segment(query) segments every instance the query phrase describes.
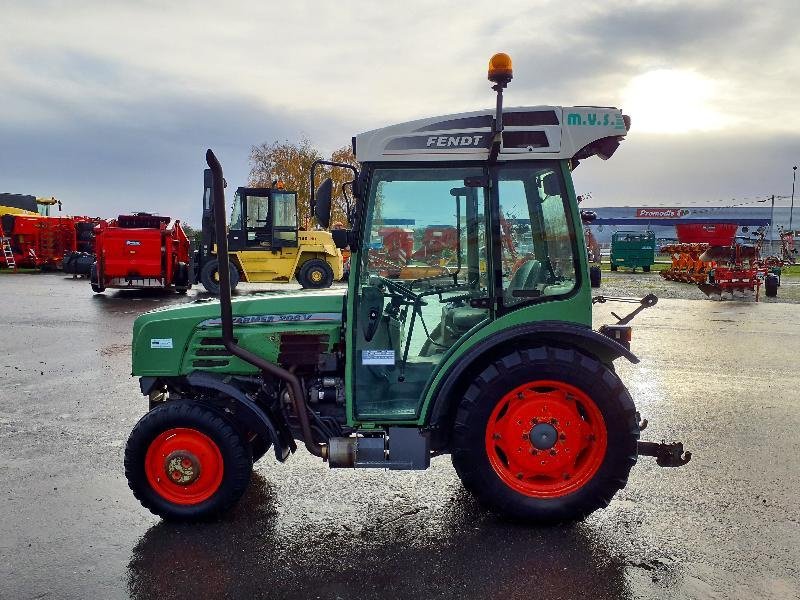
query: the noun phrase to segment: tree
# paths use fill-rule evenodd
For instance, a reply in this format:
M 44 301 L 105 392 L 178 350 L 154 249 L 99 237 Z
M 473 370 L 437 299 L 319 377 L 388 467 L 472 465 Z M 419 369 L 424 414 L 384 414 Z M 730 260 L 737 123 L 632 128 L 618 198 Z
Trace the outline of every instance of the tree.
M 342 168 L 332 168 L 327 171 L 326 176 L 332 177 L 334 194 L 332 203 L 331 218 L 332 228 L 344 228 L 348 226 L 347 211 L 347 204 L 350 203 L 351 207 L 354 200 L 351 187 L 344 185 L 353 180 L 354 173 L 351 170 Z M 350 146 L 343 146 L 332 153 L 330 161 L 348 164 L 360 170 L 360 164 L 356 159 Z
M 270 187 L 275 180 L 282 181 L 288 190 L 296 191 L 298 195 L 298 218 L 301 228 L 308 228 L 312 223 L 310 212 L 310 173 L 313 162 L 322 158 L 321 153 L 314 147 L 308 138 L 303 137 L 299 142 L 279 141 L 251 146 L 249 186 L 254 187 Z M 333 228 L 347 226 L 346 205 L 342 192 L 344 184 L 352 180 L 354 174 L 348 169 L 336 168 L 332 169 L 322 165 L 316 171 L 316 179 L 313 185 L 318 186 L 327 176 L 333 179 L 333 197 L 331 211 L 331 223 Z M 360 167 L 350 147 L 345 146 L 333 151 L 330 161 L 345 163 Z M 348 185 L 347 193 L 353 201 L 351 191 Z
M 312 162 L 323 158 L 307 137 L 303 137 L 298 143 L 276 141 L 270 144 L 266 142 L 256 146 L 251 146 L 249 186 L 254 187 L 270 187 L 275 180 L 281 181 L 287 190 L 296 191 L 298 196 L 298 221 L 302 229 L 310 226 L 309 191 L 309 179 Z

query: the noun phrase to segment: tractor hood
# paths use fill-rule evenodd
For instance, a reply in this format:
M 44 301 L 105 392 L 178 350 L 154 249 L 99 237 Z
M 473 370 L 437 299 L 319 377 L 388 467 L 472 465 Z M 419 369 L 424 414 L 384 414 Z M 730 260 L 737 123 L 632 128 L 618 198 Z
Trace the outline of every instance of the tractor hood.
M 178 306 L 153 310 L 138 317 L 134 323 L 132 346 L 132 374 L 136 376 L 176 376 L 198 370 L 231 373 L 254 373 L 256 368 L 231 356 L 222 348 L 219 301 L 213 300 L 202 300 Z M 237 298 L 232 301 L 235 337 L 240 345 L 280 365 L 282 348 L 288 334 L 294 342 L 298 336 L 316 336 L 314 340 L 322 352 L 329 350 L 339 341 L 346 290 L 342 288 L 294 293 L 273 293 Z

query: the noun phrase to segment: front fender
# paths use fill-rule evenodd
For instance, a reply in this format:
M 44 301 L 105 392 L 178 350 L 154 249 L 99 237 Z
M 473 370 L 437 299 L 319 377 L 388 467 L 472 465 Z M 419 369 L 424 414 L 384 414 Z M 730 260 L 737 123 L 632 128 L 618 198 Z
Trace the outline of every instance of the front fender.
M 240 390 L 236 387 L 226 382 L 219 376 L 211 373 L 196 371 L 186 375 L 186 380 L 191 386 L 216 390 L 229 397 L 237 403 L 237 412 L 236 419 L 238 423 L 266 439 L 271 440 L 275 453 L 276 458 L 281 462 L 285 461 L 293 450 L 295 446 L 290 439 L 287 443 L 279 433 L 278 429 L 267 414 Z
M 605 364 L 609 364 L 622 356 L 634 364 L 640 361 L 628 348 L 588 327 L 560 321 L 543 321 L 536 323 L 500 331 L 486 338 L 468 350 L 443 378 L 434 392 L 427 419 L 436 435 L 436 439 L 449 437 L 449 420 L 452 416 L 460 398 L 459 393 L 461 387 L 467 385 L 470 374 L 477 374 L 498 355 L 504 352 L 526 347 L 533 347 L 541 345 L 551 345 L 559 347 L 571 347 L 593 356 Z

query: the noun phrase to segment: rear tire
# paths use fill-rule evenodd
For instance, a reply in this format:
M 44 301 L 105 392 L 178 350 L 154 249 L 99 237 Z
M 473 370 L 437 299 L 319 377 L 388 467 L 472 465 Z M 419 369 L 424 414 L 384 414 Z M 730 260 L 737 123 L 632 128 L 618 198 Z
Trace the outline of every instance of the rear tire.
M 218 259 L 214 258 L 209 260 L 203 265 L 200 276 L 201 282 L 208 292 L 215 295 L 219 295 L 220 288 L 218 276 L 219 263 Z M 239 282 L 239 274 L 234 264 L 229 263 L 230 281 L 230 286 L 231 290 L 235 289 Z
M 468 388 L 458 409 L 452 435 L 452 462 L 464 485 L 484 505 L 507 516 L 529 522 L 555 522 L 576 520 L 608 505 L 615 493 L 626 485 L 630 469 L 636 462 L 639 430 L 635 407 L 626 389 L 614 372 L 597 360 L 571 349 L 540 347 L 510 353 L 488 366 Z
M 304 263 L 297 274 L 297 280 L 303 288 L 318 289 L 326 288 L 330 287 L 333 281 L 334 274 L 332 269 L 328 263 L 321 259 L 311 259 Z
M 602 274 L 601 270 L 599 266 L 594 265 L 590 267 L 589 275 L 590 273 L 590 284 L 592 288 L 598 288 L 601 286 Z
M 611 264 L 610 269 L 612 271 L 616 271 L 618 270 L 618 266 L 613 264 Z
M 644 265 L 643 267 L 642 265 L 643 272 L 648 273 L 651 271 L 651 266 L 649 265 Z
M 145 508 L 167 520 L 182 521 L 197 521 L 217 518 L 237 502 L 246 490 L 252 469 L 250 450 L 235 427 L 214 410 L 191 400 L 175 400 L 159 405 L 144 416 L 136 425 L 130 435 L 125 452 L 125 472 L 130 489 Z
M 777 297 L 778 291 L 778 279 L 776 275 L 772 273 L 768 273 L 765 279 L 765 295 L 768 297 Z
M 178 262 L 175 266 L 174 281 L 175 291 L 179 294 L 185 294 L 191 286 L 189 279 L 189 268 L 187 264 L 183 262 Z
M 94 262 L 91 267 L 90 272 L 90 282 L 92 290 L 96 293 L 102 293 L 105 291 L 105 287 L 100 283 L 98 273 L 97 262 Z

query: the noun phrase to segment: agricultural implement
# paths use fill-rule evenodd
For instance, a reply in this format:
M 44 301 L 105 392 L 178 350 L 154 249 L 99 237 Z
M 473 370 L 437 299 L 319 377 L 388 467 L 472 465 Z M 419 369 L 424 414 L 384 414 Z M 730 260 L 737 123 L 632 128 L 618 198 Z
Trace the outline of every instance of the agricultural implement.
M 61 268 L 65 257 L 75 253 L 93 253 L 93 241 L 92 230 L 99 220 L 82 216 L 50 216 L 50 207 L 60 203 L 54 198 L 37 198 L 30 196 L 4 194 L 0 199 L 0 258 L 6 267 L 15 269 L 19 267 L 52 270 Z
M 151 511 L 167 519 L 190 521 L 217 517 L 231 507 L 247 489 L 253 464 L 271 450 L 279 462 L 287 461 L 300 445 L 333 468 L 427 469 L 433 456 L 449 453 L 463 485 L 490 509 L 530 522 L 575 520 L 607 505 L 626 480 L 639 455 L 653 456 L 660 466 L 677 467 L 689 461 L 681 445 L 638 441 L 643 426 L 631 397 L 612 364 L 621 358 L 638 363 L 630 348 L 632 314 L 596 331 L 592 330 L 592 300 L 583 229 L 570 174 L 579 162 L 595 155 L 609 159 L 627 133 L 630 120 L 615 108 L 542 106 L 503 109 L 503 91 L 512 77 L 510 57 L 501 53 L 490 60 L 489 77 L 497 94 L 497 110 L 438 116 L 363 133 L 352 140 L 361 169 L 342 163 L 327 166 L 351 170 L 354 199 L 347 218 L 353 229 L 332 231 L 336 245 L 353 251 L 348 288 L 231 299 L 222 168 L 212 150 L 207 151 L 219 256 L 220 299 L 145 313 L 133 324 L 133 369 L 150 409 L 133 428 L 125 452 L 126 477 L 135 496 Z M 381 247 L 380 229 L 413 213 L 424 227 L 449 223 L 463 242 L 444 272 L 433 277 L 408 279 L 383 275 L 369 259 Z M 504 269 L 502 214 L 514 214 L 520 226 L 512 238 L 519 256 L 529 257 L 513 273 Z M 329 225 L 333 186 L 328 178 L 311 194 L 313 213 L 323 229 Z
M 671 255 L 671 263 L 670 267 L 661 271 L 660 275 L 665 279 L 673 281 L 696 284 L 705 283 L 708 279 L 708 272 L 715 267 L 714 261 L 701 259 L 701 255 L 712 246 L 729 247 L 733 245 L 738 225 L 730 223 L 709 224 L 701 223 L 676 224 L 678 243 L 662 245 L 659 252 Z
M 225 234 L 230 255 L 228 262 L 231 287 L 235 288 L 240 281 L 262 283 L 286 283 L 294 277 L 303 288 L 317 289 L 330 287 L 334 281 L 343 279 L 344 269 L 342 252 L 334 243 L 330 232 L 321 230 L 301 230 L 298 225 L 297 194 L 284 188 L 277 180 L 272 188 L 238 188 L 234 196 L 230 228 Z M 195 283 L 201 283 L 208 292 L 218 295 L 220 283 L 219 230 L 215 225 L 214 202 L 211 171 L 207 169 L 204 173 L 204 190 L 201 245 L 194 257 Z
M 166 289 L 173 288 L 179 293 L 184 293 L 191 287 L 190 258 L 190 243 L 179 221 L 167 216 L 154 215 L 147 213 L 138 213 L 130 215 L 120 215 L 116 220 L 98 225 L 95 232 L 96 262 L 91 266 L 90 279 L 92 290 L 96 293 L 103 293 L 107 288 L 128 289 Z

